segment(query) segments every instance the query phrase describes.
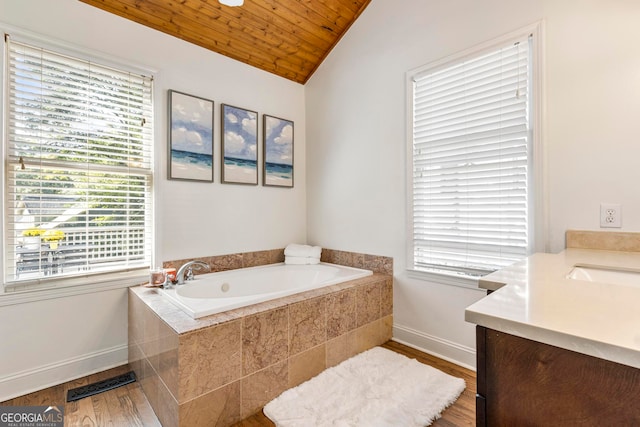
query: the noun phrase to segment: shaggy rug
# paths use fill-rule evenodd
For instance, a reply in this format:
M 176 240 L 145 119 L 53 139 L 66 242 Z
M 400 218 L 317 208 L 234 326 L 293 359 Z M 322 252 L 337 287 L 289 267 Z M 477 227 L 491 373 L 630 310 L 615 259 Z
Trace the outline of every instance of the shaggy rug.
M 375 347 L 351 358 L 334 367 L 327 369 L 315 377 L 300 385 L 284 392 L 265 406 L 263 412 L 279 427 L 319 427 L 323 426 L 342 427 L 413 427 L 427 426 L 440 416 L 441 412 L 455 401 L 465 388 L 465 382 L 415 360 L 381 347 Z

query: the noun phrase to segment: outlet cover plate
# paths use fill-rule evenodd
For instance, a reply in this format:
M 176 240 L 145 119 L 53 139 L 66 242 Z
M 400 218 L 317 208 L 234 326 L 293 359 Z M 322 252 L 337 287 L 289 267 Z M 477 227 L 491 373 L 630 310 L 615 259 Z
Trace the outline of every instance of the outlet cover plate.
M 600 228 L 621 228 L 621 204 L 605 203 L 601 203 L 600 208 Z

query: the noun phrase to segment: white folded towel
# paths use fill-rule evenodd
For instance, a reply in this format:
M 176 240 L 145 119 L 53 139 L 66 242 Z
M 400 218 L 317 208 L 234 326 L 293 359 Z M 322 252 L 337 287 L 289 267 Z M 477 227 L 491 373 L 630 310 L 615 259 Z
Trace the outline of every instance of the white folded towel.
M 305 257 L 320 258 L 321 256 L 322 248 L 319 246 L 315 246 L 296 244 L 290 244 L 286 247 L 284 252 L 285 256 Z
M 289 256 L 285 256 L 285 264 L 292 265 L 312 265 L 319 264 L 320 262 L 320 258 L 312 257 L 301 257 Z

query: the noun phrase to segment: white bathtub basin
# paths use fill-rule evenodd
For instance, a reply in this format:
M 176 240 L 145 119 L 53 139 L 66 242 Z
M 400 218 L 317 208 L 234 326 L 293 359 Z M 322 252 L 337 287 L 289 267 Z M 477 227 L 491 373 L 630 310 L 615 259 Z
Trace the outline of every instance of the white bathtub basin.
M 277 264 L 198 275 L 193 280 L 169 289 L 161 289 L 160 292 L 176 305 L 193 318 L 198 318 L 245 306 L 310 290 L 372 275 L 372 271 L 324 263 L 314 265 L 293 265 Z
M 567 278 L 571 279 L 612 284 L 627 286 L 640 287 L 640 271 L 621 270 L 613 268 L 589 266 L 584 266 L 576 265 L 567 276 Z

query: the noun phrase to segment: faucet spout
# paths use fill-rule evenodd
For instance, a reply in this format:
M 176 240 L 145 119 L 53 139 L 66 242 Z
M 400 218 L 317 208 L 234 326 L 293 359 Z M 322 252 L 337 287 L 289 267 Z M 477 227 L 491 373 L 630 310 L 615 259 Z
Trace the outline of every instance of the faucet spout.
M 201 261 L 194 260 L 186 263 L 181 266 L 177 271 L 176 276 L 177 284 L 180 285 L 184 284 L 184 282 L 189 280 L 193 280 L 193 268 L 202 269 L 206 271 L 212 271 L 209 265 Z

